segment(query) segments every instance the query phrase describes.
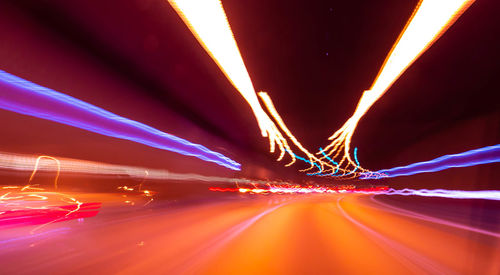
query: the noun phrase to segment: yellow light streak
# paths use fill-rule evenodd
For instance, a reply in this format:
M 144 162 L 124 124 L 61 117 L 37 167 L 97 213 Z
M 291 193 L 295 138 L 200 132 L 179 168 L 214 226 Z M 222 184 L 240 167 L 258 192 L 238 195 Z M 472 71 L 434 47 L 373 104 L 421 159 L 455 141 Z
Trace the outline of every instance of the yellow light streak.
M 339 130 L 334 133 L 329 139 L 333 141 L 321 151 L 317 154 L 325 153 L 329 156 L 333 155 L 333 160 L 342 155 L 340 162 L 341 166 L 345 161 L 348 168 L 350 165 L 360 171 L 367 171 L 353 162 L 350 156 L 350 146 L 352 137 L 358 124 L 361 119 L 375 102 L 382 97 L 391 86 L 418 57 L 426 51 L 455 21 L 475 0 L 421 0 L 417 6 L 408 22 L 390 52 L 379 72 L 370 89 L 363 93 L 354 113 Z
M 57 167 L 56 174 L 54 181 L 54 188 L 57 189 L 58 187 L 58 180 L 60 175 L 61 165 L 59 160 L 55 158 L 50 156 L 42 155 L 43 156 L 38 156 L 35 162 L 35 165 L 32 173 L 30 176 L 28 183 L 23 189 L 24 190 L 29 189 L 30 187 L 30 185 L 35 175 L 38 170 L 39 164 L 41 159 L 45 158 L 50 159 L 56 162 Z
M 227 78 L 249 104 L 256 118 L 263 137 L 268 137 L 270 144 L 270 152 L 274 152 L 276 144 L 280 151 L 279 161 L 283 158 L 285 154 L 287 146 L 286 141 L 273 122 L 265 112 L 261 106 L 248 72 L 244 63 L 220 0 L 169 0 L 170 4 L 179 15 L 205 50 L 216 63 Z

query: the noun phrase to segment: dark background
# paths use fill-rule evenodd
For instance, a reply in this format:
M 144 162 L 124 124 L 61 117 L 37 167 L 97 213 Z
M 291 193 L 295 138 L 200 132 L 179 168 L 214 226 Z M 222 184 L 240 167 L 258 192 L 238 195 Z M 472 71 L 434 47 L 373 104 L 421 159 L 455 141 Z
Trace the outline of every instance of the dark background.
M 268 151 L 266 138 L 262 138 L 249 107 L 198 43 L 166 0 L 37 1 L 3 0 L 0 4 L 0 69 L 48 87 L 74 96 L 101 107 L 219 151 L 244 164 L 242 175 L 257 177 L 300 177 L 297 171 L 302 166 L 283 168 Z M 278 110 L 293 133 L 312 152 L 327 144 L 327 138 L 340 127 L 352 113 L 363 91 L 369 88 L 388 52 L 418 1 L 261 1 L 223 0 L 223 5 L 256 90 L 264 90 L 270 94 Z M 427 160 L 446 154 L 456 153 L 500 143 L 500 108 L 498 92 L 498 66 L 500 46 L 498 16 L 499 1 L 489 0 L 475 2 L 441 38 L 406 71 L 381 100 L 377 102 L 361 121 L 353 139 L 353 146 L 358 147 L 361 164 L 368 169 L 375 170 Z M 188 172 L 198 166 L 175 155 L 91 134 L 25 118 L 2 111 L 0 115 L 4 123 L 1 151 L 22 152 L 26 153 L 46 151 L 65 156 L 113 162 L 171 168 Z M 34 141 L 32 131 L 23 127 L 27 120 L 38 126 L 43 134 Z M 486 187 L 495 184 L 492 176 L 486 176 Z M 92 139 L 91 146 L 81 138 L 82 134 Z M 54 126 L 53 136 L 42 130 Z M 224 169 L 214 168 L 216 173 L 229 174 Z M 488 165 L 489 174 L 499 169 Z M 164 157 L 177 159 L 167 163 L 163 162 Z M 214 166 L 201 164 L 208 172 Z M 127 157 L 133 151 L 134 158 Z

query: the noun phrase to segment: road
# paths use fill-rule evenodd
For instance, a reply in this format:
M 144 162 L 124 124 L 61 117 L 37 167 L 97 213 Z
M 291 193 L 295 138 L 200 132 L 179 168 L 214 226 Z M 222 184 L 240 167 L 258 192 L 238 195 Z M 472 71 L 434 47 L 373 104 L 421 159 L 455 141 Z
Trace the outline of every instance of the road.
M 88 194 L 79 198 L 86 202 L 101 202 L 102 206 L 96 216 L 42 225 L 20 226 L 0 230 L 0 273 L 5 274 L 113 274 L 380 274 L 500 274 L 500 233 L 494 225 L 480 224 L 469 218 L 461 219 L 460 215 L 467 217 L 470 213 L 451 215 L 447 218 L 442 215 L 432 215 L 433 209 L 426 211 L 411 209 L 411 198 L 398 203 L 382 198 L 358 194 L 249 196 L 243 197 L 236 195 L 214 201 L 183 203 L 172 201 L 154 201 L 143 207 L 147 202 L 115 194 Z M 493 215 L 497 215 L 497 209 L 493 208 Z

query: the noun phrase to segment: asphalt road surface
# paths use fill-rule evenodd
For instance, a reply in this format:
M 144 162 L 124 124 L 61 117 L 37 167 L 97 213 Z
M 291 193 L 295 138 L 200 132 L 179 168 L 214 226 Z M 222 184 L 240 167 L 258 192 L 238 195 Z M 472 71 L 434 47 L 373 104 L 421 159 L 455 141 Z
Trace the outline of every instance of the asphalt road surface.
M 4 226 L 0 231 L 0 274 L 7 274 L 262 274 L 500 274 L 500 232 L 498 228 L 498 204 L 484 205 L 448 200 L 438 203 L 432 200 L 420 201 L 410 198 L 391 198 L 359 194 L 246 196 L 233 195 L 214 200 L 185 203 L 172 200 L 155 201 L 116 194 L 88 194 L 78 197 L 83 203 L 100 202 L 103 206 L 91 208 L 94 214 L 46 224 Z

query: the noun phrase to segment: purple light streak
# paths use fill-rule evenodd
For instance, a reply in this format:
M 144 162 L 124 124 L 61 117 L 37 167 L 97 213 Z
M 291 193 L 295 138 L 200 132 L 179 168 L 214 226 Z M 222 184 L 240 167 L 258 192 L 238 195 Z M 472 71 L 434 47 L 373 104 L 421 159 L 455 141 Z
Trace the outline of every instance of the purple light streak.
M 466 167 L 490 163 L 500 162 L 500 144 L 489 146 L 456 154 L 448 155 L 443 156 L 429 161 L 414 163 L 410 165 L 381 170 L 374 172 L 363 173 L 359 179 L 375 179 L 402 176 L 407 176 L 422 173 L 435 172 L 451 168 L 462 167 Z
M 229 158 L 219 153 L 212 151 L 205 147 L 161 131 L 144 124 L 120 116 L 75 98 L 38 85 L 0 70 L 0 108 L 18 113 L 48 120 L 82 129 L 103 135 L 132 141 L 152 147 L 189 156 L 193 156 L 208 162 L 212 162 L 233 170 L 241 170 L 241 165 Z
M 500 201 L 500 190 L 480 190 L 474 191 L 456 190 L 434 189 L 418 189 L 420 190 L 406 188 L 399 190 L 392 188 L 386 191 L 361 191 L 356 193 L 372 194 L 391 195 L 413 196 L 434 197 L 448 198 L 457 199 L 478 199 L 493 200 Z

